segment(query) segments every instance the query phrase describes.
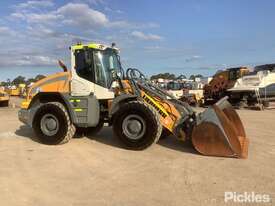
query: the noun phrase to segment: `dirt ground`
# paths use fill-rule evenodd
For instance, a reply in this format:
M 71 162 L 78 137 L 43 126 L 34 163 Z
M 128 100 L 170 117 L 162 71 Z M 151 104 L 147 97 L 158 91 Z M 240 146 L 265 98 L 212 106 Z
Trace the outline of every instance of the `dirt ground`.
M 31 129 L 21 124 L 17 118 L 18 108 L 0 108 L 0 115 L 1 119 L 0 132 L 0 205 L 46 206 L 53 205 L 63 206 L 102 205 L 128 206 L 177 205 L 235 205 L 235 203 L 224 203 L 224 192 L 229 191 L 242 193 L 247 192 L 254 192 L 258 194 L 268 194 L 271 198 L 275 199 L 275 129 L 275 110 L 258 111 L 244 110 L 238 111 L 244 124 L 247 134 L 250 139 L 249 156 L 248 160 L 214 157 L 208 157 L 197 154 L 193 149 L 172 137 L 164 140 L 144 151 L 131 151 L 123 149 L 113 136 L 111 128 L 106 127 L 97 135 L 93 137 L 75 138 L 67 144 L 59 146 L 47 146 L 36 142 Z M 11 100 L 18 105 L 19 99 Z M 272 203 L 259 205 L 272 205 Z

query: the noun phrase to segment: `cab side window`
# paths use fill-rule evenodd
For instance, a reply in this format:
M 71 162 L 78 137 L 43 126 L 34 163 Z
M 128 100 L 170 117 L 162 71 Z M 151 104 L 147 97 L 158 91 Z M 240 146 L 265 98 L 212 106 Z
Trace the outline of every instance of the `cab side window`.
M 235 80 L 237 75 L 236 76 L 236 71 L 230 71 L 229 74 L 229 80 Z

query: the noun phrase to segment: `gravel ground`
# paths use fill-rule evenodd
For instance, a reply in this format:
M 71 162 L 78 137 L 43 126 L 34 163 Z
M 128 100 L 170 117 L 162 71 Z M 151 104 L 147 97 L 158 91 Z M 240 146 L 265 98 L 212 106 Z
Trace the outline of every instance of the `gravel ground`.
M 244 123 L 247 134 L 250 140 L 249 155 L 248 160 L 214 157 L 208 157 L 197 154 L 193 149 L 172 137 L 164 140 L 144 151 L 131 151 L 121 148 L 117 140 L 113 137 L 111 128 L 107 127 L 94 137 L 75 138 L 67 144 L 59 146 L 47 146 L 36 142 L 31 129 L 21 124 L 17 118 L 17 108 L 0 108 L 1 123 L 0 128 L 0 204 L 10 206 L 16 205 L 37 206 L 60 205 L 58 206 L 107 205 L 128 206 L 134 205 L 138 206 L 167 205 L 236 205 L 232 202 L 224 203 L 224 192 L 231 191 L 240 193 L 247 192 L 254 192 L 258 194 L 268 194 L 271 198 L 275 199 L 275 169 L 274 165 L 275 159 L 275 110 L 256 111 L 248 110 L 242 110 L 238 111 Z M 12 99 L 14 103 L 19 104 L 19 99 Z M 272 205 L 272 203 L 267 203 L 259 205 Z

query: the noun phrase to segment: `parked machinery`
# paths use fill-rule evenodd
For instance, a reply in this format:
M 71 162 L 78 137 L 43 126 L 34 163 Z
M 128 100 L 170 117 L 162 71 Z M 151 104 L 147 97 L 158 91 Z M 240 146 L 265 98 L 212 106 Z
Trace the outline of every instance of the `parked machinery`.
M 15 85 L 10 85 L 12 86 L 8 86 L 6 89 L 6 92 L 11 96 L 20 96 L 20 88 L 19 87 Z
M 232 103 L 237 104 L 241 107 L 246 107 L 250 106 L 254 107 L 256 106 L 261 108 L 269 106 L 269 101 L 275 101 L 275 64 L 264 64 L 266 65 L 255 66 L 254 71 L 238 79 L 235 84 L 232 88 L 228 89 L 228 94 Z
M 167 83 L 167 92 L 172 95 L 177 99 L 181 101 L 185 102 L 192 106 L 199 106 L 203 104 L 203 90 L 199 89 L 197 89 L 197 82 L 185 82 L 173 81 L 169 81 L 171 82 Z
M 178 100 L 168 93 L 151 84 L 139 70 L 130 68 L 124 73 L 120 63 L 117 48 L 94 43 L 85 45 L 78 44 L 71 47 L 71 68 L 70 72 L 62 63 L 63 72 L 48 76 L 32 85 L 25 101 L 22 102 L 22 108 L 19 112 L 19 119 L 32 127 L 36 135 L 41 142 L 48 144 L 61 144 L 69 141 L 77 130 L 88 134 L 98 132 L 105 122 L 113 126 L 113 131 L 115 135 L 127 148 L 137 150 L 144 149 L 157 142 L 161 135 L 167 135 L 172 134 L 182 140 L 191 141 L 195 149 L 202 154 L 207 155 L 243 158 L 247 156 L 248 143 L 242 123 L 237 113 L 224 98 L 200 114 L 196 114 L 189 105 Z
M 236 68 L 230 68 L 223 71 L 218 72 L 214 75 L 212 80 L 207 84 L 205 85 L 203 90 L 204 100 L 206 104 L 212 104 L 216 102 L 223 97 L 228 95 L 228 89 L 232 88 L 235 84 L 238 78 L 239 78 L 249 73 L 250 70 L 246 67 L 238 67 Z
M 174 96 L 176 99 L 180 99 L 183 96 L 184 92 L 183 90 L 186 88 L 184 88 L 184 84 L 183 82 L 175 81 L 171 81 L 167 83 L 166 88 L 167 92 Z
M 8 93 L 6 93 L 3 87 L 0 87 L 0 106 L 8 106 L 9 105 L 9 101 L 10 97 L 9 97 Z

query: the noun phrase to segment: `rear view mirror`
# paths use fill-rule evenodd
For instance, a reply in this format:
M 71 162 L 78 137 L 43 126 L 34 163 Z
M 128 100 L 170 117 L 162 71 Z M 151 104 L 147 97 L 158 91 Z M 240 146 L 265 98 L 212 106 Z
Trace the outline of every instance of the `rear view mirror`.
M 67 67 L 63 62 L 62 60 L 58 60 L 58 61 L 59 66 L 64 70 L 62 71 L 67 72 L 68 71 Z

